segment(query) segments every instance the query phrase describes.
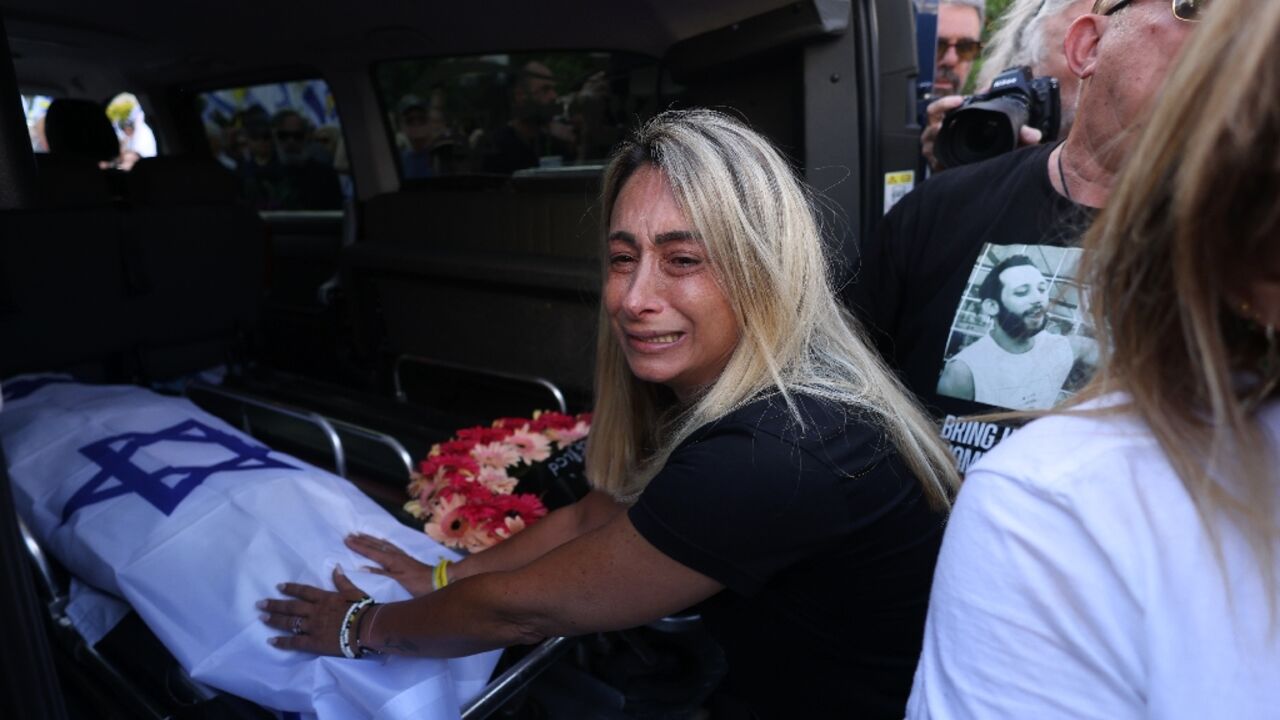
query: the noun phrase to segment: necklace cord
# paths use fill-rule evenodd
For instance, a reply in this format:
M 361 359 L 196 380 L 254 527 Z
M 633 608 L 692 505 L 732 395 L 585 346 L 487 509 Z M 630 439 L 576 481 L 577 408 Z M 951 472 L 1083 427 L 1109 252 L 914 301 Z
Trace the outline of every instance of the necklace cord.
M 1065 174 L 1062 157 L 1064 148 L 1061 144 L 1058 149 L 1057 166 L 1059 176 L 1063 191 L 1067 199 L 1073 203 L 1075 203 L 1069 188 Z

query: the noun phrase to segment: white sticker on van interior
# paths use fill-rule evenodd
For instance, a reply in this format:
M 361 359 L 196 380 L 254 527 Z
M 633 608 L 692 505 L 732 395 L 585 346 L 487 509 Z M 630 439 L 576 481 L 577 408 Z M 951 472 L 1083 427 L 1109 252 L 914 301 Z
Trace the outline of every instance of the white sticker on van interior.
M 897 202 L 914 188 L 915 172 L 910 170 L 885 173 L 884 186 L 884 212 L 887 213 Z

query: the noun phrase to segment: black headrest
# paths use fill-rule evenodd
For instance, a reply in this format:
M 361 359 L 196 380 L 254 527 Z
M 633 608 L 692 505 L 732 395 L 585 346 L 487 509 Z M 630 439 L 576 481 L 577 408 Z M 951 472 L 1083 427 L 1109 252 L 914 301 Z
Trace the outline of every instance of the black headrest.
M 135 205 L 162 206 L 200 204 L 225 204 L 237 202 L 239 197 L 239 182 L 233 173 L 209 157 L 181 156 L 159 156 L 139 160 L 128 174 L 128 196 Z
M 56 99 L 50 105 L 45 116 L 45 136 L 51 153 L 89 157 L 99 161 L 110 161 L 119 155 L 119 141 L 105 113 L 104 107 L 91 101 L 76 99 Z

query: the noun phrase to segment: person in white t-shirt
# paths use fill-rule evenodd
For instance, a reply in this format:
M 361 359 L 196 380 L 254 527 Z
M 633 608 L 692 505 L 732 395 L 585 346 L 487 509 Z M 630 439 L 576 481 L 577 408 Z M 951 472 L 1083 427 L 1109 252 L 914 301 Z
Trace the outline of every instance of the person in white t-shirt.
M 1275 718 L 1280 707 L 1280 351 L 1275 331 L 1280 322 L 1280 164 L 1280 4 L 1270 0 L 1217 0 L 1178 66 L 1107 209 L 1087 234 L 1084 271 L 1098 328 L 1111 330 L 1102 368 L 1069 406 L 1020 430 L 970 469 L 948 525 L 933 586 L 924 646 L 908 709 L 908 718 Z M 1208 2 L 1179 0 L 1172 10 L 1204 9 Z M 1103 5 L 1135 6 L 1150 0 L 1104 0 Z M 1225 68 L 1249 82 L 1222 80 Z

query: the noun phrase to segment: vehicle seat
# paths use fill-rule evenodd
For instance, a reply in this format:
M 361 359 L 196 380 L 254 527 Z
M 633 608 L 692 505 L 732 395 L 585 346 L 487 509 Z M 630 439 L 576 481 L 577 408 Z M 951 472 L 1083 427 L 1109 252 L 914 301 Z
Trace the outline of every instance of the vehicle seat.
M 382 336 L 391 356 L 416 355 L 458 365 L 547 378 L 563 389 L 571 409 L 590 404 L 600 270 L 595 251 L 598 217 L 593 206 L 596 189 L 553 187 L 484 193 L 411 190 L 379 195 L 366 202 L 362 218 L 363 241 L 343 249 L 344 269 L 359 320 L 371 336 Z
M 225 168 L 208 158 L 173 156 L 141 159 L 127 175 L 130 207 L 124 218 L 124 237 L 130 265 L 145 290 L 134 299 L 131 316 L 139 331 L 138 356 L 143 379 L 154 382 L 188 375 L 244 357 L 255 331 L 265 272 L 266 230 L 256 213 L 238 202 L 236 181 Z
M 0 213 L 0 337 L 4 338 L 4 350 L 0 354 L 0 377 L 27 371 L 66 370 L 86 379 L 113 380 L 127 379 L 129 373 L 123 366 L 129 350 L 129 325 L 125 318 L 126 298 L 130 293 L 122 266 L 118 214 L 110 208 L 90 209 L 8 211 Z
M 141 158 L 127 175 L 128 198 L 132 204 L 139 207 L 169 207 L 189 205 L 236 205 L 239 198 L 239 185 L 234 175 L 224 167 L 211 159 L 184 155 Z
M 41 209 L 105 208 L 111 206 L 115 197 L 108 181 L 107 173 L 97 167 L 96 162 L 88 162 L 74 155 L 36 154 L 36 173 L 35 207 Z
M 52 103 L 46 117 L 46 133 L 55 153 L 36 155 L 36 184 L 32 208 L 0 212 L 0 335 L 7 339 L 0 360 L 0 376 L 25 371 L 68 370 L 88 379 L 126 379 L 131 373 L 125 368 L 129 342 L 121 321 L 125 298 L 130 293 L 121 254 L 121 212 L 115 207 L 107 176 L 99 167 L 99 161 L 116 156 L 117 140 L 103 109 L 88 100 L 57 100 Z

